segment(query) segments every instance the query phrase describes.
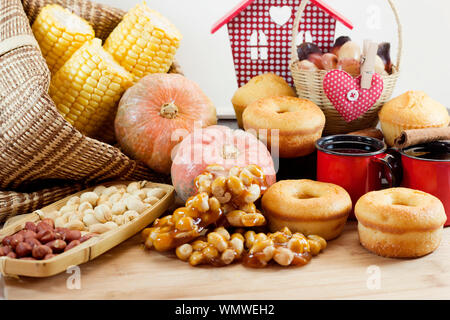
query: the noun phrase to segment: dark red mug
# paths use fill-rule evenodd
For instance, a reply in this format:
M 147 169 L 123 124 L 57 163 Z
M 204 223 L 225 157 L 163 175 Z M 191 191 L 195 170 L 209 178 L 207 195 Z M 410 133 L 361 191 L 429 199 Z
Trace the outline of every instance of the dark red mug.
M 450 141 L 439 141 L 410 147 L 400 151 L 403 170 L 403 180 L 401 185 L 408 188 L 424 191 L 435 196 L 441 200 L 444 206 L 448 218 L 445 226 L 450 226 Z
M 368 137 L 345 135 L 335 135 L 322 138 L 316 142 L 317 154 L 317 181 L 332 183 L 342 187 L 349 193 L 354 206 L 358 199 L 368 192 L 382 189 L 383 185 L 383 177 L 387 180 L 389 187 L 396 187 L 400 185 L 401 175 L 400 161 L 394 152 L 388 151 L 385 143 L 377 139 Z M 352 211 L 349 218 L 355 217 Z

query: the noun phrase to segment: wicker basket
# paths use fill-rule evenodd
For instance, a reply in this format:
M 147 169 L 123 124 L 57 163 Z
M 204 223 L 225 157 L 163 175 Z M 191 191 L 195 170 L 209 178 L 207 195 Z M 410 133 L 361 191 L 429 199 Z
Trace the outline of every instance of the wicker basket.
M 122 10 L 84 0 L 2 0 L 0 4 L 1 15 L 0 30 L 0 191 L 0 223 L 12 216 L 32 211 L 62 198 L 83 188 L 87 185 L 107 180 L 120 179 L 132 180 L 145 179 L 157 182 L 169 182 L 169 177 L 154 173 L 141 163 L 130 159 L 115 147 L 84 136 L 69 124 L 58 112 L 48 93 L 50 74 L 44 59 L 34 38 L 30 27 L 42 7 L 51 3 L 57 3 L 74 11 L 92 24 L 98 37 L 104 40 L 119 22 L 124 14 Z M 175 64 L 171 72 L 179 72 Z
M 346 133 L 376 126 L 378 122 L 378 112 L 384 103 L 390 99 L 398 79 L 400 72 L 400 67 L 402 48 L 402 29 L 399 18 L 398 12 L 392 0 L 388 0 L 394 14 L 398 28 L 398 38 L 399 44 L 396 64 L 391 75 L 383 76 L 384 84 L 384 89 L 379 99 L 367 112 L 357 119 L 347 123 L 330 101 L 324 92 L 323 87 L 323 80 L 327 72 L 323 70 L 315 71 L 310 71 L 300 70 L 296 62 L 299 60 L 297 51 L 296 40 L 298 36 L 300 20 L 309 0 L 303 0 L 300 5 L 294 23 L 293 30 L 291 58 L 291 71 L 295 86 L 299 97 L 310 100 L 317 104 L 322 110 L 326 117 L 326 124 L 324 132 L 325 135 Z

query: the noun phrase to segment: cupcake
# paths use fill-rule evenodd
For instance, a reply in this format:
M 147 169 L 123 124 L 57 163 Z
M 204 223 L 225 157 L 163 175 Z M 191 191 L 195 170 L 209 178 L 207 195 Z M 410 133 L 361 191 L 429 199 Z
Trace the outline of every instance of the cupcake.
M 265 98 L 283 96 L 289 96 L 296 97 L 296 93 L 283 78 L 273 73 L 265 73 L 267 74 L 262 74 L 253 78 L 245 85 L 238 89 L 232 99 L 232 103 L 234 107 L 238 124 L 241 129 L 243 128 L 242 115 L 243 112 L 247 106 L 260 99 Z
M 446 127 L 449 125 L 450 119 L 448 111 L 443 105 L 429 97 L 425 92 L 419 91 L 409 91 L 393 99 L 384 105 L 379 113 L 379 117 L 383 133 L 387 143 L 390 147 L 394 145 L 394 140 L 401 135 L 401 132 L 405 130 L 431 128 Z

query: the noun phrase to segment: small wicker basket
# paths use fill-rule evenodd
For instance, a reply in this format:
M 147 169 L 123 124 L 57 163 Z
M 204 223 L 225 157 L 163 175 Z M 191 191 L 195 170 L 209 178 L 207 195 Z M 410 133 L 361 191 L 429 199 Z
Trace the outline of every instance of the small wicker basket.
M 346 133 L 376 126 L 378 122 L 378 112 L 384 103 L 390 99 L 400 74 L 400 67 L 402 48 L 402 29 L 399 17 L 398 12 L 392 0 L 387 0 L 394 14 L 398 28 L 398 46 L 397 63 L 393 67 L 392 75 L 383 76 L 384 85 L 384 89 L 379 99 L 367 112 L 357 119 L 347 123 L 330 101 L 324 92 L 323 87 L 323 80 L 327 72 L 323 70 L 313 71 L 300 70 L 296 62 L 299 60 L 297 51 L 296 40 L 298 36 L 300 22 L 303 13 L 310 0 L 303 0 L 300 5 L 294 22 L 293 29 L 291 56 L 291 63 L 290 68 L 298 96 L 312 101 L 320 107 L 326 116 L 326 124 L 324 132 L 325 135 Z

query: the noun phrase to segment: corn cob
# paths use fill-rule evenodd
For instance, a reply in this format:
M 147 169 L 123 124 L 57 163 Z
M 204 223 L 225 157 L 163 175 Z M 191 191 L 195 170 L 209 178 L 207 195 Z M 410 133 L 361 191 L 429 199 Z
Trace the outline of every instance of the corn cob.
M 133 74 L 136 81 L 148 74 L 155 73 L 167 73 L 171 66 L 182 36 L 173 24 L 159 13 L 149 8 L 145 2 L 134 7 L 128 12 L 106 40 L 104 46 L 105 50 L 112 54 L 115 59 L 128 71 Z
M 33 24 L 32 29 L 41 49 L 43 55 L 52 74 L 54 74 L 72 55 L 76 51 L 87 41 L 92 40 L 95 36 L 94 30 L 88 22 L 72 13 L 68 10 L 58 5 L 47 5 L 41 11 Z
M 102 136 L 105 142 L 114 142 L 113 129 L 113 122 L 118 103 L 124 91 L 132 85 L 133 76 L 122 67 L 102 48 L 100 39 L 95 38 L 85 44 L 78 50 L 71 57 L 58 71 L 51 80 L 49 93 L 63 117 L 85 135 L 95 138 Z M 104 137 L 104 132 L 110 132 L 110 137 Z

